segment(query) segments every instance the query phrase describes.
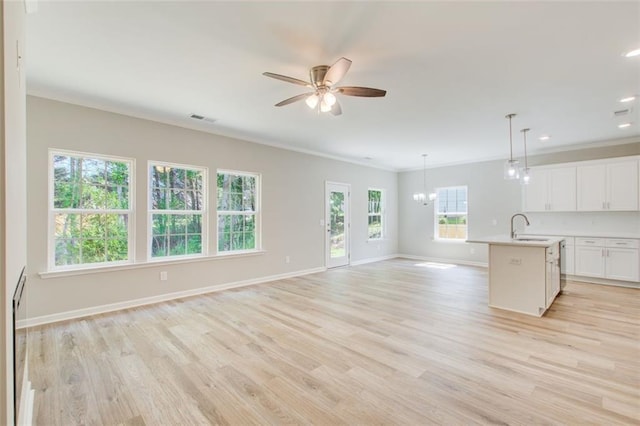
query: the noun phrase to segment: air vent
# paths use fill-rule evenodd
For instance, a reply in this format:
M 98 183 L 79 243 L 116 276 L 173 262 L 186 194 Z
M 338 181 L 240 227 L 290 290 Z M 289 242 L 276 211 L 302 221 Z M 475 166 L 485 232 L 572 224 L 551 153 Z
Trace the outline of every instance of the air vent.
M 616 111 L 613 112 L 613 116 L 616 117 L 621 117 L 630 114 L 631 110 L 630 108 L 626 108 L 628 109 L 624 109 Z
M 195 120 L 204 121 L 211 123 L 213 123 L 217 120 L 213 118 L 212 118 L 197 114 L 191 114 L 190 117 L 191 118 Z

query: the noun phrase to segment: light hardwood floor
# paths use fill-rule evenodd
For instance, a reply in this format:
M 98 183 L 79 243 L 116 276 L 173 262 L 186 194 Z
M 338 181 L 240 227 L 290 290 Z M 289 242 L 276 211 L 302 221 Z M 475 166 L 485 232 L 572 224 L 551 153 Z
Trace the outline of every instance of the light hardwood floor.
M 460 266 L 445 270 L 418 266 L 416 261 L 396 259 L 180 300 L 30 329 L 30 373 L 36 391 L 34 421 L 40 425 L 104 424 L 108 425 L 267 424 L 551 424 L 640 424 L 640 290 L 571 282 L 542 319 L 487 307 L 487 276 L 486 269 Z

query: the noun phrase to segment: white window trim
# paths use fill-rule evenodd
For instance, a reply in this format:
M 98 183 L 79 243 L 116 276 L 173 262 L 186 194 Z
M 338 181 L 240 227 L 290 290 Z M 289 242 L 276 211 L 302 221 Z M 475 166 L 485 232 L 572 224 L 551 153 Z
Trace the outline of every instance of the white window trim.
M 177 260 L 207 257 L 209 252 L 208 247 L 208 227 L 209 219 L 208 168 L 204 166 L 190 165 L 160 161 L 148 160 L 147 165 L 147 241 L 146 262 L 153 263 L 164 262 L 175 259 Z M 199 171 L 203 173 L 203 186 L 202 190 L 203 194 L 202 227 L 201 243 L 202 245 L 202 253 L 196 254 L 172 255 L 152 257 L 153 224 L 152 217 L 153 214 L 189 214 L 190 210 L 152 210 L 152 203 L 151 182 L 150 169 L 153 166 L 173 167 L 180 169 Z
M 251 172 L 226 169 L 217 169 L 215 181 L 216 224 L 215 229 L 215 252 L 217 256 L 227 256 L 237 254 L 250 254 L 256 252 L 262 252 L 262 203 L 262 174 Z M 217 174 L 229 174 L 252 177 L 256 177 L 256 193 L 255 208 L 254 212 L 250 213 L 239 211 L 219 211 L 217 204 L 218 195 Z M 220 251 L 218 238 L 219 220 L 220 214 L 243 214 L 247 215 L 251 214 L 255 215 L 255 248 L 248 250 L 240 250 Z
M 131 158 L 69 150 L 49 148 L 48 153 L 48 195 L 47 212 L 48 216 L 47 237 L 47 272 L 83 270 L 116 266 L 128 265 L 135 262 L 135 205 L 135 159 Z M 72 209 L 80 214 L 88 212 L 113 213 L 125 214 L 129 215 L 127 233 L 128 257 L 127 261 L 119 261 L 55 266 L 55 213 L 71 209 L 54 209 L 54 172 L 53 159 L 56 155 L 98 159 L 102 160 L 124 162 L 129 164 L 129 186 L 128 190 L 129 202 L 129 210 L 106 209 L 102 210 L 88 209 Z
M 450 186 L 439 187 L 435 189 L 436 194 L 440 189 L 457 189 L 464 188 L 466 192 L 467 198 L 467 209 L 465 213 L 459 212 L 454 212 L 449 214 L 456 215 L 466 215 L 467 219 L 467 238 L 443 238 L 439 236 L 439 224 L 438 217 L 439 197 L 437 197 L 434 203 L 434 241 L 450 243 L 465 243 L 468 238 L 469 223 L 468 204 L 468 185 L 454 185 Z
M 163 258 L 157 261 L 147 262 L 148 261 L 122 264 L 110 264 L 78 269 L 39 272 L 38 275 L 43 279 L 49 279 L 69 276 L 84 275 L 119 271 L 124 270 L 130 270 L 157 267 L 164 265 L 187 264 L 200 262 L 221 260 L 231 258 L 238 258 L 266 254 L 266 250 L 256 250 L 254 251 L 226 253 L 218 255 L 212 255 L 186 258 L 177 256 L 167 259 Z
M 380 241 L 385 239 L 386 233 L 386 194 L 384 189 L 378 188 L 371 188 L 371 187 L 367 189 L 367 241 Z M 369 191 L 379 191 L 381 194 L 381 210 L 379 215 L 381 223 L 381 233 L 380 237 L 376 238 L 369 238 L 368 220 L 370 216 L 378 216 L 378 214 L 373 214 L 369 213 L 369 205 L 368 207 L 369 199 Z

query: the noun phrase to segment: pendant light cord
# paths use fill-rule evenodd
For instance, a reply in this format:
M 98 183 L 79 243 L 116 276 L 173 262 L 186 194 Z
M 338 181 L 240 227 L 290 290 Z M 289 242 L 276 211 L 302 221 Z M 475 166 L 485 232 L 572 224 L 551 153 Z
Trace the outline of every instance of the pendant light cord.
M 426 154 L 423 154 L 423 188 L 425 196 L 426 196 Z
M 525 165 L 525 169 L 528 169 L 527 152 L 526 133 L 531 129 L 527 128 L 524 128 L 526 129 L 522 129 L 524 141 L 524 149 Z
M 514 113 L 510 113 L 512 114 L 507 114 L 506 116 L 509 120 L 509 130 L 510 150 L 510 161 L 513 161 L 513 152 L 512 133 L 512 119 L 516 114 Z

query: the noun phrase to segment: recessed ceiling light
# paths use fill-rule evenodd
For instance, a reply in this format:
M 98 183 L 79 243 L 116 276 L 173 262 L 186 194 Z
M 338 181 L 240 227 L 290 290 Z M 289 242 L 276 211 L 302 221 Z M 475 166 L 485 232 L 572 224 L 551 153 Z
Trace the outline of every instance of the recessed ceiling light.
M 625 103 L 627 102 L 631 102 L 635 100 L 637 98 L 634 96 L 628 96 L 630 97 L 626 97 L 619 100 L 619 102 Z
M 631 51 L 630 51 L 623 56 L 627 57 L 634 57 L 640 55 L 640 49 L 636 49 Z
M 541 135 L 539 138 L 540 141 L 546 141 L 550 139 L 550 135 Z
M 622 123 L 617 126 L 622 129 L 623 128 L 627 128 L 631 126 L 631 123 L 629 122 L 625 122 L 627 123 Z

